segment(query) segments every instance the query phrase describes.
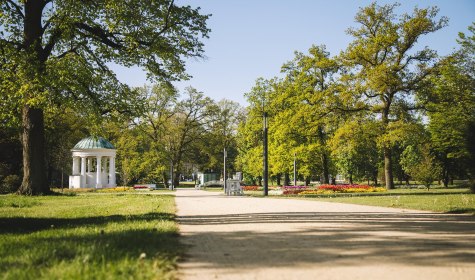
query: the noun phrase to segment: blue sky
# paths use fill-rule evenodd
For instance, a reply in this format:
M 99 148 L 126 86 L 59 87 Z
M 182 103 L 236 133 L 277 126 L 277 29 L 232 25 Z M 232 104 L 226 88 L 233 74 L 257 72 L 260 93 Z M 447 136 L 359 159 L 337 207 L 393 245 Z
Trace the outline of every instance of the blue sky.
M 201 7 L 203 13 L 212 15 L 207 25 L 211 28 L 210 38 L 205 40 L 205 59 L 192 59 L 187 61 L 187 72 L 194 77 L 190 80 L 176 83 L 177 88 L 181 90 L 188 86 L 192 86 L 217 101 L 224 98 L 236 101 L 243 105 L 247 104 L 244 94 L 250 90 L 258 77 L 270 78 L 279 75 L 281 65 L 294 57 L 294 51 L 306 52 L 312 44 L 318 45 L 325 44 L 332 55 L 336 55 L 345 48 L 352 39 L 344 30 L 355 25 L 354 18 L 360 7 L 369 5 L 372 1 L 330 0 L 315 0 L 176 0 L 177 4 Z M 439 16 L 448 16 L 450 25 L 435 33 L 426 36 L 418 42 L 420 47 L 427 46 L 438 51 L 439 55 L 446 55 L 457 47 L 456 39 L 459 31 L 466 32 L 468 26 L 475 21 L 475 0 L 429 0 L 425 1 L 405 0 L 396 10 L 397 15 L 412 11 L 415 6 L 422 8 L 435 5 L 440 8 Z M 115 70 L 119 79 L 132 86 L 141 86 L 147 83 L 144 72 L 137 68 L 126 69 L 117 67 Z M 381 5 L 395 1 L 376 1 Z

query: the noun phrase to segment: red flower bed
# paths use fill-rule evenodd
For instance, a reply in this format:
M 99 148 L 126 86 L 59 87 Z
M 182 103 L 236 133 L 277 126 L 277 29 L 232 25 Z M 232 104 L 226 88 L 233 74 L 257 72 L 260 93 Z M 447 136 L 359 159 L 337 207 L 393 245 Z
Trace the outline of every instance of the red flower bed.
M 257 186 L 242 186 L 243 191 L 257 191 L 259 187 Z
M 352 184 L 354 185 L 347 184 L 349 185 L 322 185 L 317 188 L 319 190 L 327 190 L 337 192 L 343 192 L 348 189 L 364 189 L 366 190 L 372 188 L 371 186 L 365 185 L 358 185 Z
M 282 187 L 283 191 L 283 195 L 295 195 L 308 189 L 308 187 L 306 186 L 284 186 Z

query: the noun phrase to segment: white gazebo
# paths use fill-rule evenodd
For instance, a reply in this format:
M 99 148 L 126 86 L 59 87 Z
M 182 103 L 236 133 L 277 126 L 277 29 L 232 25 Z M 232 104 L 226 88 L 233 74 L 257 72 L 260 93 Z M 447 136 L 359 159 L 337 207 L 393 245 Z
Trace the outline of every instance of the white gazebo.
M 69 188 L 92 188 L 115 187 L 116 185 L 115 165 L 116 149 L 110 142 L 101 137 L 92 136 L 83 139 L 76 144 L 72 150 L 73 165 L 72 168 L 72 174 L 69 179 Z

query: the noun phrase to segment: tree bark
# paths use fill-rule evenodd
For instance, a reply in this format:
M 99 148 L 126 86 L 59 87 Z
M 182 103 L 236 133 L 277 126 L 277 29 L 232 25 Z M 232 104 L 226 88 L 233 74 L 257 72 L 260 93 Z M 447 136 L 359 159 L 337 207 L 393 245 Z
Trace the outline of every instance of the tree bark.
M 285 172 L 287 173 L 284 173 L 284 186 L 289 186 L 290 184 L 290 178 L 289 173 Z
M 385 147 L 383 148 L 384 156 L 384 162 L 385 182 L 387 190 L 391 189 L 395 189 L 394 185 L 392 167 L 392 151 L 390 147 Z
M 36 195 L 45 194 L 50 192 L 47 182 L 46 169 L 45 150 L 44 114 L 41 108 L 30 107 L 29 105 L 25 104 L 22 109 L 22 138 L 23 160 L 23 178 L 22 183 L 18 191 L 19 194 L 30 195 Z M 31 69 L 29 78 L 33 81 L 44 72 L 46 58 L 41 45 L 43 32 L 42 27 L 42 13 L 45 3 L 44 1 L 31 1 L 25 1 L 24 20 L 24 47 L 26 51 L 32 55 L 29 59 L 28 63 Z M 30 92 L 31 97 L 35 96 L 36 92 Z
M 443 173 L 443 184 L 445 188 L 448 188 L 449 182 L 449 173 L 447 169 L 448 168 L 444 168 Z
M 311 177 L 310 176 L 306 176 L 308 177 L 305 177 L 305 186 L 309 186 L 311 181 Z
M 324 152 L 321 157 L 323 170 L 323 184 L 329 184 L 329 175 L 328 158 L 326 154 Z
M 281 184 L 281 174 L 280 173 L 276 175 L 276 177 L 277 185 L 280 186 Z
M 329 162 L 328 156 L 324 150 L 321 155 L 321 162 L 323 170 L 323 184 L 328 184 L 329 182 Z M 326 146 L 325 135 L 325 133 L 322 126 L 318 126 L 318 132 L 317 134 L 319 143 L 324 147 Z
M 19 194 L 32 195 L 46 194 L 50 192 L 47 182 L 45 166 L 44 133 L 44 117 L 42 109 L 32 108 L 27 105 L 25 105 L 22 111 L 22 119 L 23 127 L 22 136 L 23 158 L 23 180 L 18 192 Z
M 385 184 L 387 189 L 393 189 L 395 188 L 394 183 L 392 165 L 392 149 L 390 146 L 390 144 L 386 143 L 383 148 L 384 162 L 384 170 Z M 385 101 L 384 104 L 384 108 L 382 112 L 382 122 L 384 130 L 388 130 L 389 120 L 389 114 L 390 110 L 391 98 L 390 99 L 391 94 L 387 94 L 388 98 L 389 101 Z

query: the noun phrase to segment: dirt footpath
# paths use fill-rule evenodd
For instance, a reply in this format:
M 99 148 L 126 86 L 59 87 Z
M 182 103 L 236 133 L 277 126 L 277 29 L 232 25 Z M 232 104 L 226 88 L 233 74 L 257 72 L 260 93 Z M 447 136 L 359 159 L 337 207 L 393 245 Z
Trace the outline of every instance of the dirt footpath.
M 475 216 L 438 214 L 428 212 L 356 205 L 299 200 L 240 197 L 226 197 L 219 193 L 180 189 L 175 193 L 182 241 L 188 248 L 186 259 L 179 265 L 180 279 L 334 279 L 475 279 Z

